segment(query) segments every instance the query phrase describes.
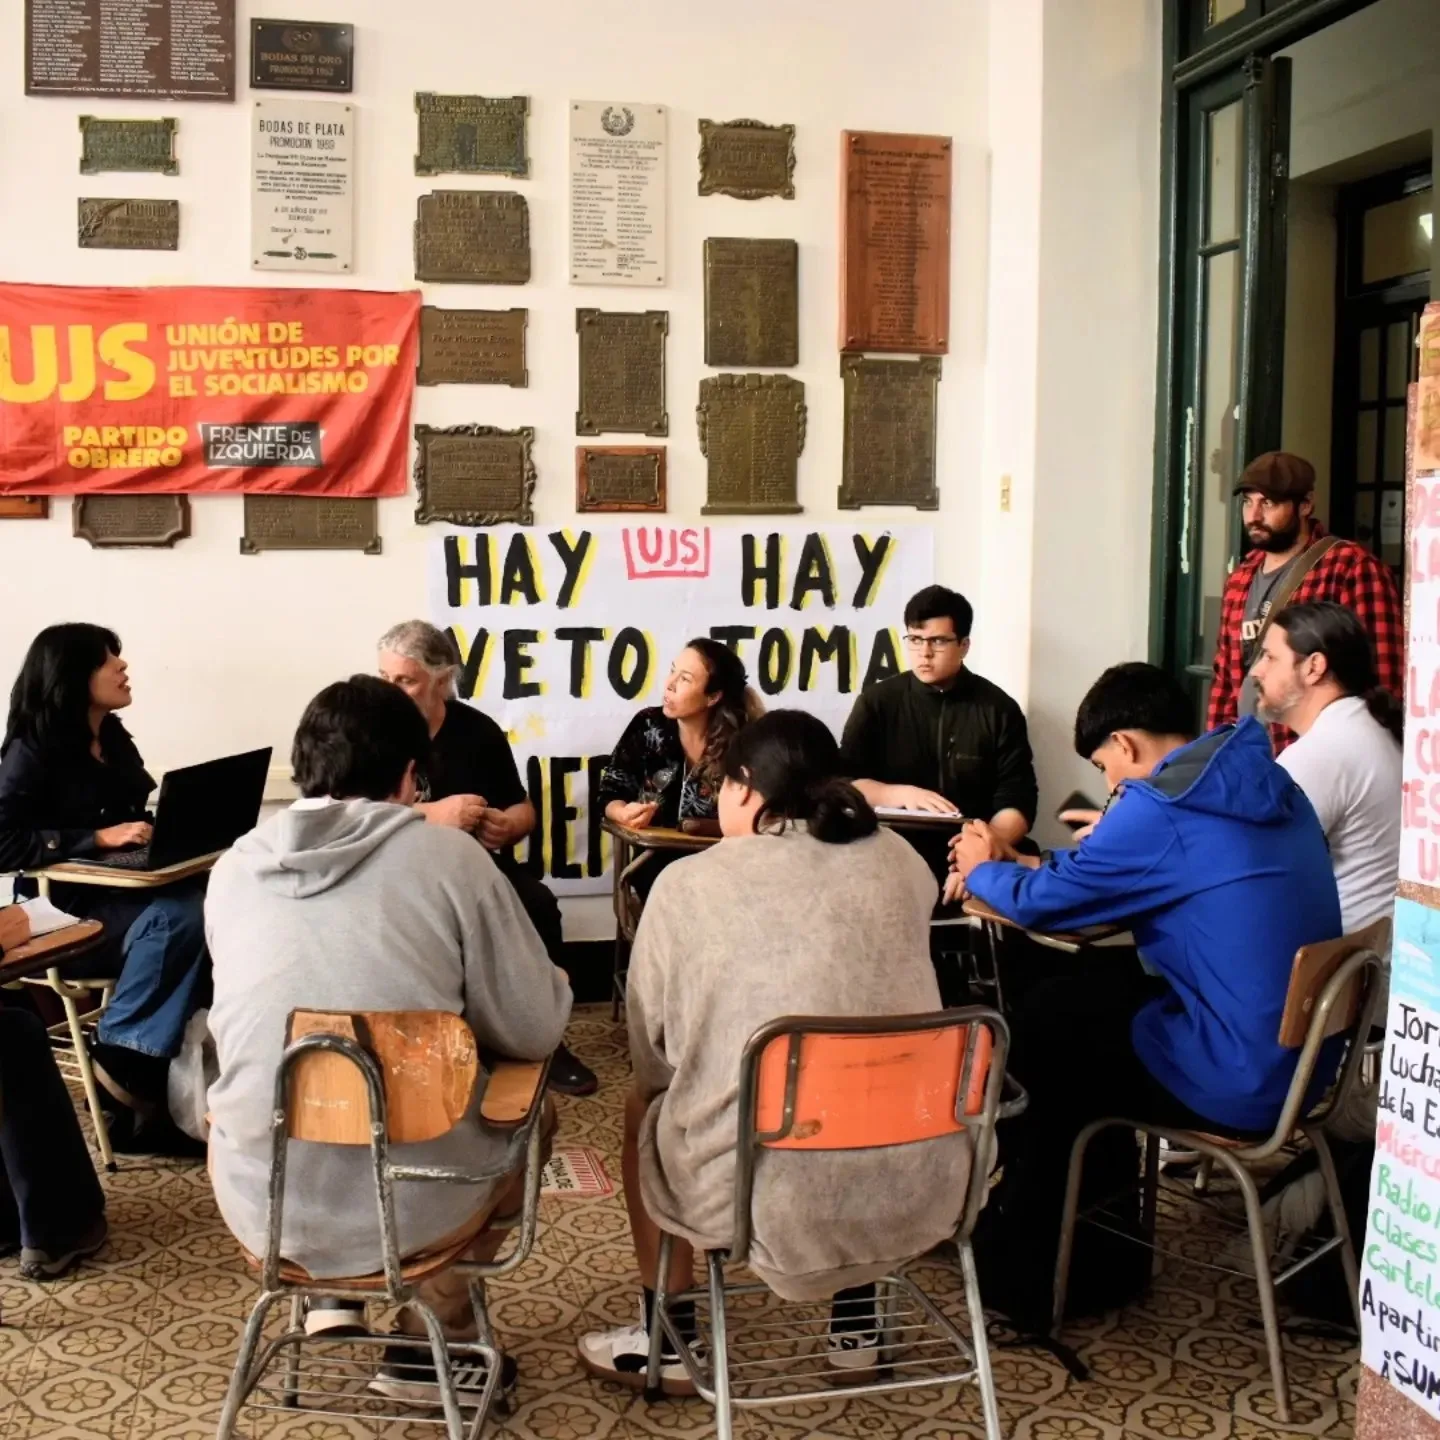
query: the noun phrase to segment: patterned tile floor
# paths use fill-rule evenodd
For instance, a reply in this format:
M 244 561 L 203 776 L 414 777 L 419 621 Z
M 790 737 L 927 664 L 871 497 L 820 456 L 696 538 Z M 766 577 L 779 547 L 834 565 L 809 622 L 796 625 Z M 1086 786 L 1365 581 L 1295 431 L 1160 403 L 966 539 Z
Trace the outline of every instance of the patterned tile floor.
M 0 1439 L 167 1440 L 211 1436 L 253 1287 L 216 1212 L 202 1167 L 129 1162 L 108 1182 L 111 1241 L 97 1258 L 64 1282 L 40 1286 L 21 1283 L 10 1261 L 0 1265 Z M 1078 1383 L 1050 1356 L 1034 1350 L 997 1350 L 994 1361 L 1004 1427 L 1013 1440 L 1274 1440 L 1295 1436 L 1351 1436 L 1357 1371 L 1355 1350 L 1328 1339 L 1287 1338 L 1296 1417 L 1288 1429 L 1277 1428 L 1251 1289 L 1202 1270 L 1171 1265 L 1142 1305 L 1072 1329 L 1068 1336 L 1092 1369 L 1091 1381 Z M 501 1341 L 517 1356 L 521 1379 L 516 1411 L 488 1433 L 534 1440 L 666 1439 L 713 1433 L 709 1409 L 697 1400 L 648 1406 L 636 1394 L 592 1380 L 581 1371 L 573 1342 L 585 1330 L 634 1318 L 635 1280 L 622 1197 L 546 1200 L 535 1254 L 511 1283 L 494 1286 L 493 1311 Z M 809 1436 L 869 1440 L 945 1440 L 983 1436 L 973 1392 L 922 1391 L 878 1401 L 857 1399 L 738 1416 L 737 1433 L 788 1440 Z M 570 1041 L 603 1077 L 598 1098 L 562 1102 L 562 1139 L 618 1157 L 627 1062 L 622 1034 L 601 1007 L 578 1012 Z M 345 1422 L 295 1419 L 266 1432 L 299 1440 L 350 1440 Z M 942 1267 L 926 1264 L 924 1282 L 955 1298 L 959 1286 Z M 439 1431 L 414 1425 L 395 1432 L 404 1440 L 428 1440 Z

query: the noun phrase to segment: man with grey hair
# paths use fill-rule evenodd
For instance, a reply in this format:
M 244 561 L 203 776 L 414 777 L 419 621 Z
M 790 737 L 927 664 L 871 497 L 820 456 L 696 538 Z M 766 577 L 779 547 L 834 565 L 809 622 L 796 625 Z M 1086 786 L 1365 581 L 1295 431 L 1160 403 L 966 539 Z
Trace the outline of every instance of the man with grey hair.
M 450 635 L 427 622 L 413 619 L 390 628 L 377 643 L 379 675 L 408 694 L 425 718 L 431 739 L 431 754 L 422 774 L 417 775 L 417 808 L 429 823 L 465 830 L 478 838 L 511 884 L 553 963 L 563 969 L 563 924 L 558 902 L 544 882 L 517 864 L 512 847 L 531 833 L 536 823 L 536 812 L 522 783 L 507 734 L 490 716 L 457 698 L 455 680 L 460 660 Z M 562 1044 L 551 1063 L 551 1088 L 570 1095 L 589 1095 L 599 1087 L 596 1075 Z

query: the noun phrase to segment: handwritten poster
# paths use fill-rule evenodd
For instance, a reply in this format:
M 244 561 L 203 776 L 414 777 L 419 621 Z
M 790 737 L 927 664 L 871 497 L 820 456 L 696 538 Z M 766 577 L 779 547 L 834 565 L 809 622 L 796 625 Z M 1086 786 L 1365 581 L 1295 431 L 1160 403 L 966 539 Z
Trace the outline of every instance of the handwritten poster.
M 1402 898 L 1397 900 L 1390 995 L 1369 1218 L 1360 1265 L 1364 1363 L 1440 1420 L 1440 913 Z
M 614 744 L 639 709 L 661 704 L 670 665 L 691 637 L 710 636 L 736 649 L 765 708 L 803 707 L 839 731 L 861 689 L 905 668 L 900 632 L 906 599 L 933 580 L 932 535 L 926 527 L 765 524 L 720 526 L 602 524 L 550 531 L 514 526 L 444 530 L 430 545 L 429 618 L 452 633 L 461 656 L 459 694 L 494 718 L 509 734 L 539 821 L 521 856 L 562 896 L 609 892 L 609 844 L 590 796 Z
M 1410 387 L 1410 458 L 1412 469 L 1408 510 L 1410 537 L 1407 571 L 1407 671 L 1405 691 L 1406 714 L 1403 770 L 1404 790 L 1400 879 L 1440 888 L 1440 472 L 1419 470 L 1415 445 L 1418 411 L 1417 385 Z

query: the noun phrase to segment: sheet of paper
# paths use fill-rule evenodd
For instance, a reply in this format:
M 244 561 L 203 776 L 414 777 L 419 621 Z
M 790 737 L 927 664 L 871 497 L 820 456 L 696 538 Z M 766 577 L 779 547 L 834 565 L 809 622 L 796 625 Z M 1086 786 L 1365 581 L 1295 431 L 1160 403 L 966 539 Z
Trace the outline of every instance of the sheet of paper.
M 27 914 L 32 938 L 36 938 L 63 928 L 80 923 L 78 918 L 59 909 L 43 896 L 22 902 L 21 908 Z

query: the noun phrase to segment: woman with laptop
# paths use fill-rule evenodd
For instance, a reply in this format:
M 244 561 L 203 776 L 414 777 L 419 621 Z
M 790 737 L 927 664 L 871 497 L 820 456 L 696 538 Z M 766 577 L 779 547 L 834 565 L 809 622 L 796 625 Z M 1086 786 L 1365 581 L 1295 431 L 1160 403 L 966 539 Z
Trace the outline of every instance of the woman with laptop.
M 102 626 L 73 623 L 47 627 L 32 642 L 12 690 L 7 723 L 0 749 L 0 871 L 35 871 L 62 861 L 95 861 L 148 844 L 152 833 L 145 802 L 155 785 L 117 712 L 131 705 L 131 690 L 118 636 Z M 69 913 L 103 921 L 109 941 L 105 951 L 85 961 L 86 974 L 119 977 L 112 999 L 99 1024 L 91 1055 L 98 1081 L 129 1114 L 130 1125 L 111 1126 L 116 1149 L 150 1149 L 173 1137 L 165 1102 L 169 1060 L 179 1052 L 188 1020 L 209 994 L 210 965 L 204 942 L 202 885 L 189 881 L 161 889 L 127 890 L 90 885 L 53 888 L 52 900 Z

